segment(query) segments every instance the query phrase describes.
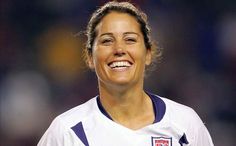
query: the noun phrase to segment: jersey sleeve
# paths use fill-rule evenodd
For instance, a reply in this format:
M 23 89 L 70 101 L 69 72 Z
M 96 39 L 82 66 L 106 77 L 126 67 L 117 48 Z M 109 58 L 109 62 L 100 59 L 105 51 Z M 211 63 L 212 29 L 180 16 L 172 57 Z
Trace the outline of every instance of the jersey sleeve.
M 189 127 L 187 132 L 191 138 L 190 146 L 214 146 L 213 141 L 212 143 L 212 139 L 206 127 L 200 118 L 194 110 L 192 110 L 194 116 L 193 116 L 194 118 L 192 119 L 191 126 Z
M 38 146 L 85 146 L 78 140 L 74 140 L 74 136 L 73 133 L 70 128 L 66 128 L 63 122 L 60 118 L 61 117 L 57 117 L 57 118 L 53 120 L 53 121 L 42 137 L 37 145 Z
M 194 139 L 192 146 L 214 146 L 213 142 L 212 141 L 211 137 L 207 129 L 204 124 L 199 128 L 198 128 L 196 133 Z

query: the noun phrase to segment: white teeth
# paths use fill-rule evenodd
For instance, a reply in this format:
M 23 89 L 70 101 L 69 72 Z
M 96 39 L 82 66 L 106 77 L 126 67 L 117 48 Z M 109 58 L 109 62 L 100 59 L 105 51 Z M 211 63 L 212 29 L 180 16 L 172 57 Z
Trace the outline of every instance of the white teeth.
M 111 68 L 120 67 L 130 67 L 131 65 L 129 62 L 125 61 L 121 61 L 119 62 L 113 62 L 109 65 Z

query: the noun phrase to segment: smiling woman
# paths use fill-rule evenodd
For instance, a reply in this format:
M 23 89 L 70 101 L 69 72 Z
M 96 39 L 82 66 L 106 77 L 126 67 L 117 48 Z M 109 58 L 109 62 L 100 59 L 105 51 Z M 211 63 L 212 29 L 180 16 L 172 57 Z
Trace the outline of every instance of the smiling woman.
M 151 54 L 150 49 L 146 49 L 142 33 L 139 24 L 134 17 L 128 14 L 124 13 L 112 12 L 105 16 L 100 23 L 96 26 L 97 33 L 96 40 L 95 38 L 91 56 L 89 58 L 89 65 L 91 68 L 95 68 L 98 77 L 99 89 L 103 90 L 104 88 L 111 90 L 111 89 L 118 93 L 125 94 L 129 92 L 129 90 L 136 91 L 142 88 L 143 84 L 144 71 L 145 65 L 149 65 L 151 61 Z M 105 90 L 101 93 L 107 94 Z
M 40 146 L 56 146 L 60 145 L 71 146 L 95 146 L 99 145 L 106 146 L 124 146 L 128 145 L 143 146 L 145 145 L 154 146 L 166 145 L 171 146 L 187 145 L 196 146 L 212 146 L 213 144 L 210 136 L 206 128 L 200 118 L 191 108 L 151 93 L 146 92 L 143 86 L 146 67 L 151 65 L 156 57 L 154 52 L 158 52 L 152 43 L 150 36 L 150 30 L 147 21 L 146 15 L 131 4 L 127 2 L 109 2 L 97 10 L 92 16 L 88 24 L 87 31 L 88 40 L 86 50 L 86 60 L 90 68 L 95 70 L 98 79 L 99 95 L 93 98 L 87 102 L 72 109 L 60 115 L 55 119 L 38 144 Z

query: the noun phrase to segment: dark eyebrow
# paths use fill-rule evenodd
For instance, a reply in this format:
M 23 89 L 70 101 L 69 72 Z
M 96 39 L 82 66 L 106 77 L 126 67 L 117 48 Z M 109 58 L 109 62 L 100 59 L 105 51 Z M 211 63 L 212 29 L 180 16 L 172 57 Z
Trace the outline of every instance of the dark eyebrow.
M 100 37 L 101 37 L 105 35 L 113 36 L 113 34 L 111 33 L 104 33 L 99 36 Z
M 140 34 L 139 34 L 135 32 L 126 32 L 122 35 L 126 36 L 129 35 L 137 35 L 135 36 L 140 37 Z
M 135 35 L 139 36 L 139 34 L 135 32 L 126 32 L 122 35 L 136 34 Z M 104 33 L 99 36 L 100 37 L 108 35 L 109 36 L 113 36 L 113 33 L 111 33 L 107 32 L 109 33 Z
M 138 33 L 134 32 L 125 32 L 124 35 L 131 34 L 140 35 Z

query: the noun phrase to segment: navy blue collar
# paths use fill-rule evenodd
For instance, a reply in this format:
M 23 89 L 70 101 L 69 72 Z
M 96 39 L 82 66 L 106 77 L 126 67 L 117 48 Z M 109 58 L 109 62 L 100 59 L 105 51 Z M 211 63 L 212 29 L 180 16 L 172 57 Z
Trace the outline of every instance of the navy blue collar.
M 100 98 L 101 97 L 97 96 L 97 103 L 98 107 L 103 114 L 108 118 L 111 120 L 112 120 L 111 116 L 108 114 L 104 108 L 101 103 Z
M 155 119 L 153 123 L 156 123 L 161 121 L 165 114 L 166 108 L 166 106 L 163 100 L 158 96 L 154 94 L 145 92 L 148 94 L 152 101 L 155 115 Z M 103 114 L 108 118 L 111 120 L 112 120 L 111 116 L 108 114 L 104 108 L 101 103 L 100 98 L 101 97 L 97 96 L 97 103 L 98 107 Z

